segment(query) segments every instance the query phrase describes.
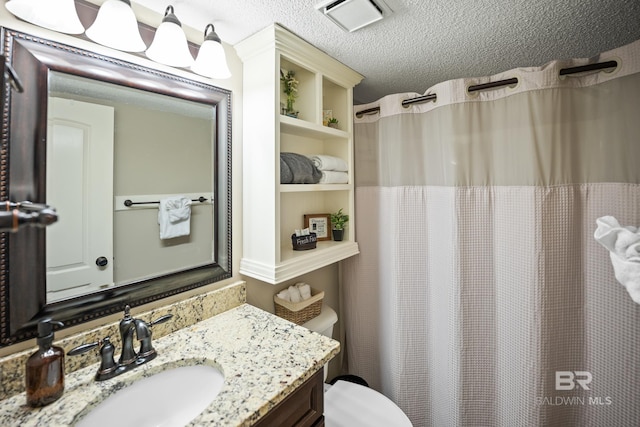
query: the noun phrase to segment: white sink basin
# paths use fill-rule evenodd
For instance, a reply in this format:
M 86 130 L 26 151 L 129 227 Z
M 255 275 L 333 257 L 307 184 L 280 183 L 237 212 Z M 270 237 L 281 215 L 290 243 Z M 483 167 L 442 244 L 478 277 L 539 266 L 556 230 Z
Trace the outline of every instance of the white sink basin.
M 124 426 L 140 427 L 153 426 L 184 426 L 195 418 L 207 408 L 222 389 L 224 378 L 223 374 L 213 366 L 205 365 L 194 365 L 173 368 L 139 380 L 113 394 L 93 409 L 75 425 L 79 427 Z

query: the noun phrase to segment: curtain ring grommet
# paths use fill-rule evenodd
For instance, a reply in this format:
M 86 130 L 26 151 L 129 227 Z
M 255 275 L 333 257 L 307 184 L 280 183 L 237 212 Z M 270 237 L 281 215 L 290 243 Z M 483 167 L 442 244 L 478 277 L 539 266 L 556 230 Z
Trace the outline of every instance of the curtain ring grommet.
M 481 91 L 471 91 L 469 90 L 478 84 L 470 84 L 465 86 L 465 96 L 470 99 L 474 99 L 479 97 L 479 92 Z
M 513 78 L 517 81 L 513 84 L 507 85 L 506 88 L 510 91 L 514 91 L 519 88 L 519 87 L 521 84 L 521 76 L 517 74 L 513 74 Z

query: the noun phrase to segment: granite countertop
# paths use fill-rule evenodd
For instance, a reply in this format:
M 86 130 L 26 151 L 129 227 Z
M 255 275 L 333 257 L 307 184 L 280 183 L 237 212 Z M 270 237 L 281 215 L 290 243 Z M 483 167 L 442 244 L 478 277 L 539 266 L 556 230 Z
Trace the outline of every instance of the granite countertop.
M 223 373 L 225 378 L 222 390 L 205 411 L 192 421 L 191 425 L 228 426 L 248 426 L 254 423 L 327 363 L 339 350 L 339 343 L 247 304 L 237 307 L 156 340 L 154 346 L 158 352 L 157 358 L 138 368 L 107 381 L 97 382 L 93 380 L 98 364 L 84 368 L 67 375 L 65 382 L 65 393 L 59 400 L 43 408 L 35 409 L 26 406 L 25 394 L 21 393 L 0 402 L 0 426 L 63 426 L 72 425 L 91 409 L 114 392 L 142 377 L 150 376 L 167 368 L 197 364 L 209 364 L 218 367 Z

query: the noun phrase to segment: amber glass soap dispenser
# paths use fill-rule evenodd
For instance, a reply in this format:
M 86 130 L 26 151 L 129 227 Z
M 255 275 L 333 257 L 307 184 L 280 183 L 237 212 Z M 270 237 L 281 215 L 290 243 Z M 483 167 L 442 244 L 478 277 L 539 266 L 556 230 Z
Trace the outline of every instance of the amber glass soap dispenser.
M 62 396 L 64 389 L 64 349 L 52 345 L 54 337 L 53 330 L 53 325 L 63 326 L 62 322 L 54 321 L 50 318 L 44 318 L 38 324 L 38 335 L 37 342 L 39 349 L 28 358 L 26 365 L 26 398 L 28 406 L 37 407 L 44 406 L 53 402 Z

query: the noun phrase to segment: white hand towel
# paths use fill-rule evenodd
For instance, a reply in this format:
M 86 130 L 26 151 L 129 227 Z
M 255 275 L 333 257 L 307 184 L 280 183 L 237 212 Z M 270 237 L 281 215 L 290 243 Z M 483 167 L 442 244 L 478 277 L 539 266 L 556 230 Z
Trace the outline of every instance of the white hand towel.
M 280 291 L 277 295 L 277 297 L 283 300 L 291 302 L 290 301 L 290 295 L 288 291 L 288 289 L 287 289 Z
M 319 170 L 324 171 L 340 171 L 344 172 L 348 171 L 348 166 L 346 162 L 342 159 L 337 157 L 326 155 L 319 154 L 309 157 L 313 163 Z
M 303 301 L 307 299 L 311 298 L 311 290 L 309 285 L 305 283 L 301 282 L 300 282 L 295 285 L 298 289 L 300 294 Z
M 322 176 L 319 183 L 330 184 L 344 184 L 348 183 L 349 178 L 347 172 L 333 171 L 322 171 Z
M 604 216 L 596 220 L 598 227 L 594 234 L 594 238 L 602 245 L 610 251 L 610 256 L 616 278 L 627 290 L 634 302 L 640 304 L 640 232 L 638 228 L 633 226 L 621 226 L 617 220 L 611 216 Z
M 160 239 L 169 239 L 177 237 L 190 235 L 191 200 L 183 196 L 165 198 L 160 200 L 158 215 L 158 221 L 160 228 Z
M 293 303 L 297 303 L 301 301 L 302 299 L 299 291 L 298 288 L 292 285 L 288 288 L 288 292 L 290 297 L 290 301 Z

